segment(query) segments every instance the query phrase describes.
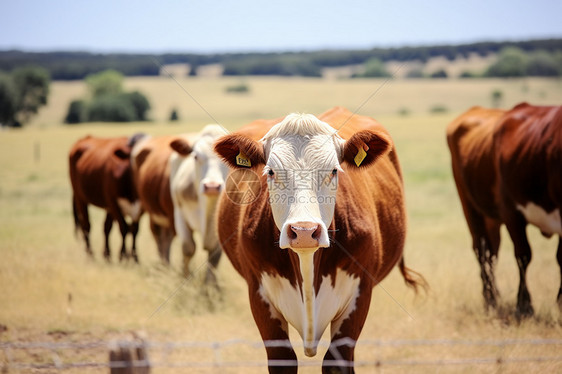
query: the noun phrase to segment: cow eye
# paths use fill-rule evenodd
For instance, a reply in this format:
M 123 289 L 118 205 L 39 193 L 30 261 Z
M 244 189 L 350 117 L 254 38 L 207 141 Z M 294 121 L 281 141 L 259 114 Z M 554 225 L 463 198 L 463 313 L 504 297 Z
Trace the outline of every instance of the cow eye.
M 275 175 L 275 172 L 271 169 L 269 169 L 268 174 L 271 178 L 272 177 Z
M 334 169 L 333 169 L 331 174 L 333 175 L 331 176 L 336 176 L 338 171 L 335 167 Z
M 194 154 L 194 159 L 196 162 L 199 158 L 200 157 L 196 154 Z

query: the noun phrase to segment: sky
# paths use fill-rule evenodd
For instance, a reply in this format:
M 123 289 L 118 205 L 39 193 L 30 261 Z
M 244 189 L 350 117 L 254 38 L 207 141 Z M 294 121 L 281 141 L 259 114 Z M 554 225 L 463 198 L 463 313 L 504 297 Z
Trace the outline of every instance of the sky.
M 291 0 L 277 1 L 231 0 L 184 1 L 176 0 L 138 0 L 132 1 L 110 0 L 0 0 L 0 9 L 2 29 L 0 33 L 0 50 L 13 49 L 28 51 L 71 51 L 145 53 L 197 53 L 295 51 L 325 49 L 344 49 L 469 43 L 483 41 L 525 40 L 548 38 L 562 38 L 562 0 L 472 0 L 466 1 L 416 0 L 339 0 Z

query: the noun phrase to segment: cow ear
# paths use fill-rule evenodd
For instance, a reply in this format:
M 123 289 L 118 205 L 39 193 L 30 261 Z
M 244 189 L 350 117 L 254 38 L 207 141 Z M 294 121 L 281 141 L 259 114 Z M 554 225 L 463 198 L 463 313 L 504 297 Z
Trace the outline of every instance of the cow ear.
M 126 150 L 121 148 L 114 150 L 114 155 L 118 158 L 122 160 L 128 160 L 130 157 L 130 150 Z
M 170 143 L 170 147 L 179 154 L 184 157 L 188 155 L 192 152 L 192 147 L 183 139 L 175 139 Z
M 384 134 L 370 130 L 364 130 L 356 133 L 348 140 L 345 143 L 343 149 L 343 161 L 351 166 L 360 167 L 368 166 L 374 163 L 377 159 L 390 151 L 392 146 L 390 140 L 386 134 Z
M 230 166 L 234 168 L 250 168 L 261 164 L 265 164 L 265 158 L 263 146 L 262 144 L 245 136 L 237 134 L 231 134 L 219 138 L 215 144 L 215 152 Z

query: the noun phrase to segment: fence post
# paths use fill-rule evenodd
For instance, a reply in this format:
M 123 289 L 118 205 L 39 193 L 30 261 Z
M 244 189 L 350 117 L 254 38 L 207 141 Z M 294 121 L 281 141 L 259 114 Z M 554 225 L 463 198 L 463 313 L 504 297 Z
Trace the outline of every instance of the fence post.
M 115 340 L 110 343 L 109 348 L 109 358 L 110 374 L 150 374 L 150 366 L 146 346 L 144 339 L 134 332 L 133 335 L 123 340 Z

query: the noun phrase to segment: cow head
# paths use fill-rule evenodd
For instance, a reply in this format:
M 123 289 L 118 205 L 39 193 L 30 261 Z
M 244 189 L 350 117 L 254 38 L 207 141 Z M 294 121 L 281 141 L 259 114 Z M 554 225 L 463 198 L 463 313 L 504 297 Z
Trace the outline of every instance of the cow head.
M 268 182 L 269 199 L 275 223 L 280 232 L 279 248 L 290 248 L 297 252 L 310 252 L 322 247 L 330 247 L 328 229 L 333 219 L 335 208 L 338 179 L 338 174 L 343 172 L 342 165 L 347 163 L 348 169 L 364 167 L 372 164 L 377 158 L 390 150 L 390 141 L 385 134 L 369 130 L 357 132 L 347 141 L 338 136 L 334 128 L 310 114 L 291 114 L 275 126 L 258 142 L 242 135 L 234 134 L 225 136 L 216 143 L 215 150 L 232 168 L 252 168 L 261 166 Z
M 214 141 L 225 133 L 224 129 L 217 125 L 207 125 L 201 132 L 191 148 L 189 144 L 185 139 L 181 138 L 174 140 L 171 144 L 172 149 L 176 151 L 179 155 L 184 157 L 189 156 L 193 159 L 194 165 L 195 181 L 197 181 L 197 196 L 217 197 L 224 188 L 225 178 L 228 172 L 227 167 L 213 151 Z

